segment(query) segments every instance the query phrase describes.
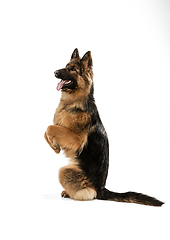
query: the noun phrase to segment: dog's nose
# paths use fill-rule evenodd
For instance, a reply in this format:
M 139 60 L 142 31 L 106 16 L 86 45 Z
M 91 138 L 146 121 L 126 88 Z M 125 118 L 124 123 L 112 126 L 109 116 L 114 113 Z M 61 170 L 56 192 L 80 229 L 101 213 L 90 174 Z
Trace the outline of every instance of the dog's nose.
M 58 74 L 58 70 L 57 70 L 54 72 L 55 76 L 59 75 Z

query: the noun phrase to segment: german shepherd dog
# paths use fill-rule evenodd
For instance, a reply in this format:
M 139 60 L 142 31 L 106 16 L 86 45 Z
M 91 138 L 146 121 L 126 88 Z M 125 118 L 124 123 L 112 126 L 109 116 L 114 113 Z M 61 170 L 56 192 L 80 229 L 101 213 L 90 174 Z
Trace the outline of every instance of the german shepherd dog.
M 132 192 L 120 193 L 112 192 L 105 188 L 106 180 L 108 172 L 109 162 L 109 144 L 107 135 L 104 127 L 101 121 L 95 102 L 93 94 L 93 81 L 92 62 L 91 51 L 87 52 L 81 59 L 77 48 L 72 52 L 71 61 L 67 64 L 65 68 L 55 71 L 55 77 L 61 80 L 60 81 L 57 86 L 57 90 L 62 92 L 60 103 L 54 115 L 53 125 L 49 126 L 45 134 L 45 139 L 53 150 L 58 154 L 61 149 L 64 150 L 65 154 L 70 160 L 69 165 L 62 167 L 59 171 L 59 181 L 65 190 L 61 194 L 62 197 L 69 198 L 76 200 L 91 200 L 95 199 L 134 203 L 156 206 L 161 206 L 163 202 L 143 194 Z

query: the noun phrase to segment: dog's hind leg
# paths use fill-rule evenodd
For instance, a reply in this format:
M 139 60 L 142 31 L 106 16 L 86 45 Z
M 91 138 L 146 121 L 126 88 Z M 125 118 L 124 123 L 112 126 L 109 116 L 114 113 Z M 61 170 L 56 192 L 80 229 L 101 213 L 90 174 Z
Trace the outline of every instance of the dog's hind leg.
M 61 168 L 59 171 L 59 180 L 65 191 L 62 192 L 62 196 L 68 196 L 73 199 L 82 201 L 85 200 L 91 200 L 95 198 L 96 198 L 97 194 L 94 188 L 90 182 L 81 170 L 77 166 L 73 164 L 70 164 L 66 166 Z

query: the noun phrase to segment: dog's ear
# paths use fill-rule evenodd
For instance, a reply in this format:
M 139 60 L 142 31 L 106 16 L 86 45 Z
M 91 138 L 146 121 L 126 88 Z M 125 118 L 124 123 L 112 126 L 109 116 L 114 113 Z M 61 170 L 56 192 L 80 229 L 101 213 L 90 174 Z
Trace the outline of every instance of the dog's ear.
M 92 67 L 92 61 L 91 52 L 89 51 L 86 53 L 85 54 L 81 60 L 82 65 L 83 64 L 85 70 L 87 67 Z
M 76 48 L 73 52 L 71 56 L 71 60 L 74 59 L 80 59 L 78 49 Z

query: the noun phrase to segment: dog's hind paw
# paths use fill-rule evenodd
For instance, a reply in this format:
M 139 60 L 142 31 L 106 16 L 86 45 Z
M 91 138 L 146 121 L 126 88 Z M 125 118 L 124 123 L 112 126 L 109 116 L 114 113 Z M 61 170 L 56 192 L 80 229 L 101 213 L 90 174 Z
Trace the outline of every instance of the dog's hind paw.
M 66 191 L 64 191 L 66 190 L 62 191 L 61 196 L 62 197 L 66 198 L 70 198 Z

